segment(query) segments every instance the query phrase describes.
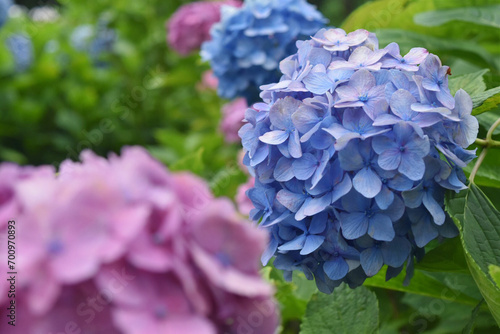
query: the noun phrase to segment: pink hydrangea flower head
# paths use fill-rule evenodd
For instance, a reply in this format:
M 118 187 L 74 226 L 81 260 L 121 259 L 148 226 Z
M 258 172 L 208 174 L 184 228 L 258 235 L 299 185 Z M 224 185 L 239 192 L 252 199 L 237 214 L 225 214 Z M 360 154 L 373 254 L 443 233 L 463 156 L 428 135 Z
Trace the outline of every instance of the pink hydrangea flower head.
M 209 90 L 216 91 L 218 86 L 218 80 L 216 76 L 214 75 L 213 70 L 206 70 L 202 75 L 202 77 L 201 82 L 198 83 L 197 88 L 200 91 L 204 91 Z
M 236 198 L 236 202 L 238 207 L 238 211 L 242 214 L 247 216 L 251 213 L 250 212 L 254 207 L 254 206 L 252 202 L 249 198 L 246 193 L 249 189 L 254 188 L 255 184 L 255 180 L 254 177 L 250 177 L 248 181 L 246 183 L 239 186 L 237 192 Z
M 258 333 L 275 333 L 279 320 L 272 287 L 259 276 L 259 259 L 266 246 L 267 234 L 250 223 L 242 220 L 229 199 L 215 199 L 205 181 L 189 173 L 171 173 L 142 148 L 129 147 L 122 150 L 121 156 L 113 154 L 106 159 L 87 151 L 81 154 L 81 162 L 64 161 L 57 175 L 51 168 L 27 168 L 6 164 L 0 165 L 0 175 L 10 176 L 10 184 L 2 179 L 1 188 L 4 195 L 0 204 L 0 212 L 5 212 L 13 200 L 17 207 L 12 213 L 19 228 L 16 236 L 19 247 L 17 271 L 24 273 L 18 276 L 19 302 L 23 316 L 21 332 L 29 334 L 79 331 L 98 334 L 173 333 L 197 334 L 236 333 L 251 326 Z M 1 297 L 0 307 L 5 307 L 10 300 Z M 258 325 L 251 319 L 257 314 L 262 318 Z M 8 287 L 2 282 L 0 294 Z M 5 265 L 0 264 L 0 270 L 6 271 Z M 0 332 L 5 331 L 1 323 Z
M 175 12 L 167 23 L 166 26 L 168 32 L 167 41 L 171 47 L 182 55 L 186 55 L 195 50 L 199 49 L 202 43 L 210 39 L 210 30 L 213 24 L 219 22 L 221 17 L 220 10 L 223 5 L 238 7 L 242 5 L 241 1 L 233 0 L 228 0 L 224 1 L 200 1 L 187 4 L 182 6 Z
M 226 141 L 230 143 L 237 142 L 240 140 L 238 133 L 243 124 L 243 120 L 245 117 L 245 113 L 248 108 L 247 100 L 243 98 L 239 98 L 224 105 L 222 109 L 223 118 L 220 127 L 221 132 L 223 133 Z

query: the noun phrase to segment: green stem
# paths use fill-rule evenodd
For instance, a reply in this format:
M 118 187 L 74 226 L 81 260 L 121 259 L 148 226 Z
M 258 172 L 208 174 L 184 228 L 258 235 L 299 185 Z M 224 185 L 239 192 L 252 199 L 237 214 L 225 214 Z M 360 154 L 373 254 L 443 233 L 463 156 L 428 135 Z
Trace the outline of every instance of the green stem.
M 471 184 L 473 183 L 476 175 L 481 165 L 485 158 L 490 147 L 500 147 L 500 142 L 496 141 L 492 139 L 493 133 L 496 128 L 500 126 L 500 118 L 495 121 L 495 122 L 490 128 L 487 133 L 486 140 L 480 139 L 475 140 L 477 145 L 483 146 L 481 153 L 470 175 L 469 179 Z

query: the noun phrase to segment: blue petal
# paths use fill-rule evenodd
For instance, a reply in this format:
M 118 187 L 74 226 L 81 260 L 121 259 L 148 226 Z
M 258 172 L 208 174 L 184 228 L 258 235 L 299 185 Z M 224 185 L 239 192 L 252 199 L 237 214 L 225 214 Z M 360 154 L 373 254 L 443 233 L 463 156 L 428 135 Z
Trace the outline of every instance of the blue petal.
M 425 165 L 423 159 L 417 155 L 409 152 L 408 153 L 404 152 L 401 157 L 401 162 L 399 166 L 398 171 L 410 179 L 410 180 L 417 181 L 421 180 L 424 174 L 425 170 Z
M 323 95 L 328 91 L 333 88 L 333 82 L 331 81 L 326 73 L 318 72 L 313 72 L 306 76 L 303 81 L 306 88 L 311 92 L 318 95 Z
M 444 223 L 446 217 L 443 209 L 433 197 L 431 193 L 428 190 L 424 195 L 422 201 L 424 205 L 429 212 L 432 216 L 435 224 L 440 225 Z
M 353 213 L 341 213 L 341 217 L 340 221 L 342 229 L 342 233 L 344 237 L 349 240 L 353 240 L 365 235 L 368 229 L 369 222 L 367 217 L 366 217 L 365 213 L 355 212 Z
M 368 198 L 373 198 L 380 192 L 382 185 L 380 178 L 371 168 L 365 167 L 358 172 L 353 179 L 352 183 L 354 188 L 360 193 L 364 196 Z
M 285 189 L 281 189 L 278 193 L 276 197 L 277 200 L 284 206 L 288 209 L 293 212 L 297 212 L 307 197 L 306 195 L 294 193 L 289 191 Z
M 384 244 L 380 247 L 383 257 L 385 264 L 394 267 L 398 267 L 402 265 L 408 257 L 411 251 L 411 245 L 407 239 L 399 237 L 397 237 L 392 241 Z
M 305 234 L 302 234 L 296 238 L 278 247 L 278 250 L 283 251 L 299 250 L 303 248 L 306 238 Z
M 351 141 L 343 150 L 338 153 L 339 160 L 341 168 L 347 171 L 356 171 L 361 169 L 364 165 L 364 161 L 362 157 L 359 152 L 357 147 L 359 143 L 358 141 Z
M 321 233 L 325 230 L 327 221 L 328 219 L 328 214 L 325 212 L 323 212 L 318 214 L 313 217 L 310 224 L 309 231 L 312 234 L 317 234 Z
M 322 245 L 326 237 L 322 236 L 314 235 L 310 235 L 306 238 L 304 246 L 300 252 L 301 255 L 306 255 L 312 253 Z
M 293 158 L 299 158 L 302 156 L 302 152 L 299 135 L 298 131 L 293 131 L 289 139 L 288 144 L 288 150 L 290 154 Z
M 375 200 L 379 208 L 383 210 L 387 209 L 392 203 L 394 199 L 394 194 L 388 187 L 384 186 L 383 186 L 380 192 L 376 195 Z
M 292 164 L 293 160 L 292 159 L 288 159 L 284 157 L 281 157 L 278 161 L 274 170 L 273 175 L 276 181 L 281 182 L 285 182 L 291 180 L 294 176 L 294 174 L 292 168 Z
M 303 207 L 305 216 L 312 216 L 324 210 L 327 206 L 331 204 L 331 197 L 327 195 L 323 195 L 325 196 L 314 198 L 308 198 L 304 204 Z
M 304 153 L 302 157 L 294 161 L 292 165 L 293 173 L 297 179 L 302 180 L 306 180 L 310 178 L 314 173 L 318 164 L 318 161 L 316 157 L 309 153 Z
M 361 265 L 367 276 L 371 277 L 378 273 L 383 265 L 383 258 L 381 250 L 377 248 L 369 248 L 365 250 L 360 254 L 360 259 Z
M 390 241 L 394 239 L 395 233 L 392 221 L 389 217 L 383 214 L 376 214 L 369 219 L 368 235 L 370 235 L 373 239 L 381 241 Z
M 332 260 L 328 261 L 326 261 L 323 266 L 323 269 L 325 273 L 330 279 L 335 280 L 339 280 L 345 277 L 349 270 L 349 267 L 345 260 L 341 257 L 336 257 Z
M 263 135 L 259 137 L 259 140 L 265 143 L 273 145 L 278 145 L 284 143 L 289 137 L 289 133 L 286 131 L 279 130 L 275 130 L 266 133 Z

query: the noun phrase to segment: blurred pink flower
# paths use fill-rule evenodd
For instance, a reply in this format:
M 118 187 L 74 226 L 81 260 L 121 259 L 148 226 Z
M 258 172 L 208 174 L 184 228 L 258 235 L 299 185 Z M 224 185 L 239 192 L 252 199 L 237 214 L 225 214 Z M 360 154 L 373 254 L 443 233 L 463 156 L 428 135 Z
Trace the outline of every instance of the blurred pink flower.
M 243 125 L 244 125 L 243 120 L 245 117 L 245 113 L 248 108 L 247 101 L 243 98 L 238 98 L 233 101 L 226 104 L 222 107 L 222 120 L 220 126 L 220 130 L 224 135 L 226 142 L 239 142 L 240 140 L 238 132 Z
M 22 332 L 28 334 L 47 332 L 81 331 L 96 333 L 177 333 L 196 334 L 235 333 L 249 327 L 259 333 L 274 333 L 279 321 L 272 287 L 261 278 L 259 259 L 267 244 L 267 234 L 239 217 L 229 199 L 215 199 L 205 181 L 188 173 L 172 174 L 141 147 L 123 148 L 121 156 L 112 154 L 107 160 L 87 151 L 82 153 L 80 162 L 64 161 L 57 176 L 51 168 L 28 168 L 7 164 L 0 165 L 0 175 L 9 175 L 10 182 L 0 178 L 0 212 L 11 211 L 19 228 L 16 236 L 19 246 L 17 271 L 24 273 L 17 277 L 19 292 L 16 297 L 23 308 Z M 263 319 L 256 327 L 250 318 L 256 314 Z M 4 298 L 0 300 L 0 307 L 5 307 L 10 302 Z M 0 289 L 5 294 L 6 285 L 2 282 Z M 0 332 L 5 331 L 1 323 Z
M 227 0 L 223 1 L 200 1 L 187 4 L 182 6 L 175 12 L 167 23 L 166 26 L 168 32 L 167 41 L 171 47 L 182 55 L 186 55 L 195 50 L 199 49 L 202 43 L 210 39 L 210 30 L 213 24 L 219 22 L 221 17 L 220 10 L 223 5 L 227 5 L 235 7 L 239 7 L 242 5 L 241 1 L 233 0 Z
M 212 90 L 214 91 L 217 90 L 218 84 L 218 80 L 216 76 L 214 75 L 213 70 L 206 70 L 202 75 L 202 79 L 200 80 L 202 81 L 197 84 L 197 88 L 199 91 Z
M 247 182 L 247 183 L 240 185 L 237 191 L 236 199 L 236 203 L 238 208 L 238 211 L 242 214 L 247 216 L 251 213 L 250 212 L 254 207 L 253 203 L 252 202 L 248 197 L 246 193 L 249 189 L 253 188 L 255 183 L 255 179 L 251 176 Z

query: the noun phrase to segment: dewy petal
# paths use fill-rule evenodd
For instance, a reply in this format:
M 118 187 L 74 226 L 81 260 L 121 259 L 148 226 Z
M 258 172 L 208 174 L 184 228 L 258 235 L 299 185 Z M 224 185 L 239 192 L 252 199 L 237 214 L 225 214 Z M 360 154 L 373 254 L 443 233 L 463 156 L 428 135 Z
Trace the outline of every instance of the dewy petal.
M 358 172 L 353 179 L 352 183 L 354 188 L 360 193 L 364 196 L 368 198 L 373 198 L 380 192 L 382 185 L 380 178 L 370 167 L 365 167 Z
M 278 145 L 284 143 L 289 137 L 289 133 L 286 131 L 279 130 L 275 130 L 266 133 L 258 138 L 258 139 L 264 143 L 272 145 Z
M 377 248 L 369 248 L 360 253 L 360 257 L 361 265 L 367 276 L 372 277 L 379 272 L 383 265 L 383 258 L 381 250 Z

